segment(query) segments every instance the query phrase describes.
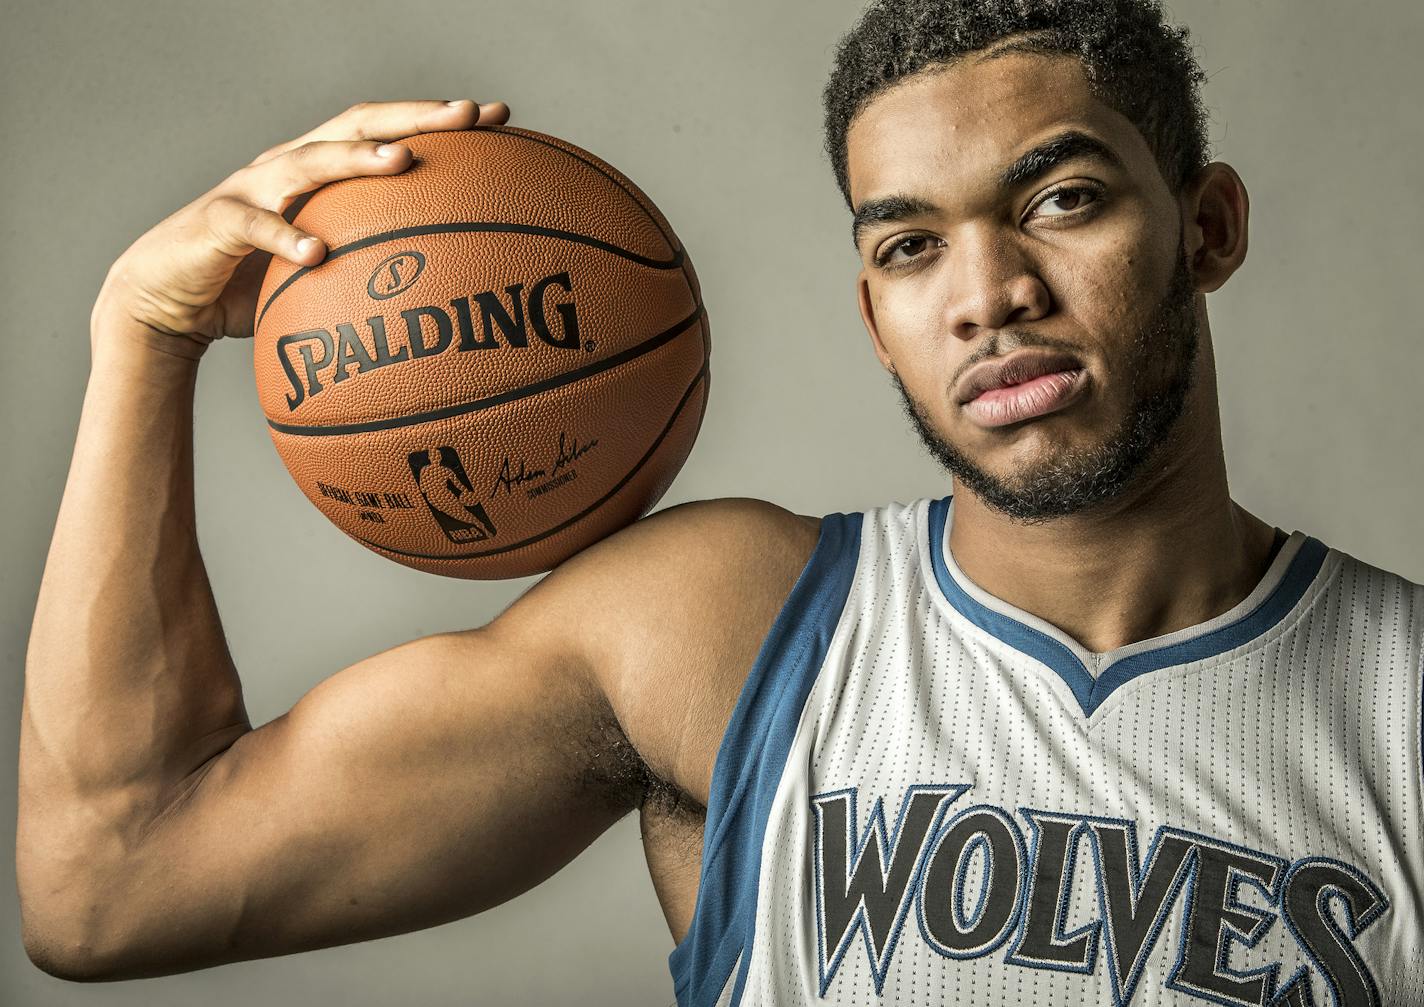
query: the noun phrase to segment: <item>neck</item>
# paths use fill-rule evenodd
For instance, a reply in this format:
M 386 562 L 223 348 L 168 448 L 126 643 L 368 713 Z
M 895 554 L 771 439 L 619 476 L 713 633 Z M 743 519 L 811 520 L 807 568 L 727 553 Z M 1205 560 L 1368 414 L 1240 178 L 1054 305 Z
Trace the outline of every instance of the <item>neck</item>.
M 1235 606 L 1256 587 L 1267 567 L 1275 530 L 1230 499 L 1218 424 L 1193 413 L 1190 405 L 1156 456 L 1170 462 L 1148 460 L 1127 493 L 1090 511 L 1031 525 L 1008 518 L 968 492 L 955 493 L 949 551 L 964 574 L 989 593 L 1058 627 L 1090 651 L 1102 653 L 1207 621 Z M 1207 418 L 1216 420 L 1213 396 Z

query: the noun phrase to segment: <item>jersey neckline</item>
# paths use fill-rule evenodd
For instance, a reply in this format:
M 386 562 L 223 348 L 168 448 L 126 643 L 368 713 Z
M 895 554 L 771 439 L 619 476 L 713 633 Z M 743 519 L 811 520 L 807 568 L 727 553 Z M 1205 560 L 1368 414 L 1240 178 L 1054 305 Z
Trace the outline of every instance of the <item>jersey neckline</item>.
M 989 593 L 967 577 L 954 560 L 948 545 L 952 516 L 952 495 L 929 502 L 923 551 L 928 554 L 938 594 L 954 611 L 1007 645 L 1047 666 L 1065 683 L 1088 718 L 1120 687 L 1148 672 L 1208 659 L 1247 644 L 1268 632 L 1292 611 L 1316 578 L 1329 551 L 1322 542 L 1298 530 L 1289 535 L 1252 591 L 1234 607 L 1210 620 L 1105 652 L 1092 652 L 1056 626 Z

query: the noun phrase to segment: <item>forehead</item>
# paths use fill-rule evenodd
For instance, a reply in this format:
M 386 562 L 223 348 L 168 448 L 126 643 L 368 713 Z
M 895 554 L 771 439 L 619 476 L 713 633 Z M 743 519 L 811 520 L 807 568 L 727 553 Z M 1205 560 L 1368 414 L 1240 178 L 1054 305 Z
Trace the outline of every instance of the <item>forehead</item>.
M 856 116 L 847 135 L 847 164 L 853 205 L 890 192 L 926 191 L 947 186 L 963 191 L 986 183 L 1034 141 L 1075 127 L 1102 139 L 1119 154 L 1130 173 L 1156 172 L 1156 163 L 1144 138 L 1127 118 L 1092 95 L 1081 64 L 1072 56 L 1014 53 L 986 58 L 973 54 L 955 63 L 915 75 L 873 99 Z

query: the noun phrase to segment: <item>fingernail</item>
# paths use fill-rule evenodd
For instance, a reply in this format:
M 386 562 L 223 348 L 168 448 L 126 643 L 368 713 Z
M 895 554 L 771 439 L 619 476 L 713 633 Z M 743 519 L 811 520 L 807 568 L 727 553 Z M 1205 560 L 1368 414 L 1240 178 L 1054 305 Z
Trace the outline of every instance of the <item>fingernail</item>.
M 298 255 L 305 256 L 315 248 L 318 242 L 316 238 L 307 235 L 296 242 L 296 250 Z
M 447 106 L 451 108 L 459 108 L 465 104 L 470 99 L 462 99 L 458 100 L 446 101 Z
M 375 149 L 375 155 L 384 158 L 391 158 L 395 156 L 399 153 L 400 149 L 399 145 L 393 144 L 384 144 Z

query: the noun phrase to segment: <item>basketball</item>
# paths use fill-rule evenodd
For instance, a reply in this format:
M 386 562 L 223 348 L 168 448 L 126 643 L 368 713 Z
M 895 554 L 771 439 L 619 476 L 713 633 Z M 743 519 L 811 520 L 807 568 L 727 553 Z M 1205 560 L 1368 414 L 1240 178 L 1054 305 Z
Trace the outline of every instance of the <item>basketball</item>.
M 665 492 L 690 452 L 704 415 L 709 379 L 710 334 L 695 271 L 670 225 L 648 197 L 616 169 L 579 147 L 539 132 L 502 125 L 410 137 L 413 164 L 399 175 L 347 179 L 318 189 L 292 222 L 327 243 L 328 255 L 314 268 L 272 259 L 257 300 L 253 357 L 258 395 L 276 450 L 302 492 L 344 533 L 383 556 L 423 571 L 463 578 L 509 578 L 539 573 L 646 514 Z

